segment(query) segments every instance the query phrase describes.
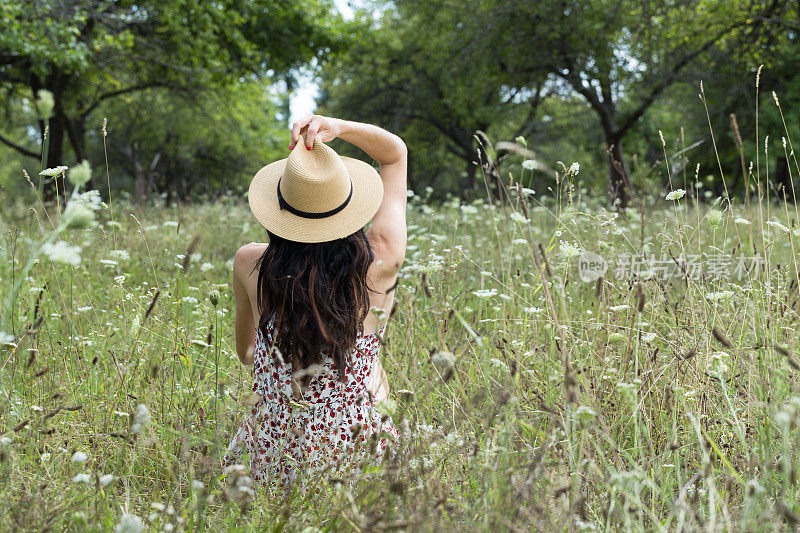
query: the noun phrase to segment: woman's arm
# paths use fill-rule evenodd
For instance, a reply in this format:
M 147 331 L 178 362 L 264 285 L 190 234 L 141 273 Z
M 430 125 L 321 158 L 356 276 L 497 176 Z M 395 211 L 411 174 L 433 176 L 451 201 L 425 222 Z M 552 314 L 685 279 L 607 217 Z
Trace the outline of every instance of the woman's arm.
M 242 279 L 243 270 L 246 266 L 247 247 L 243 246 L 237 252 L 234 259 L 233 276 L 233 284 L 235 304 L 235 320 L 234 327 L 236 351 L 241 362 L 246 365 L 254 364 L 254 356 L 255 330 L 253 312 L 248 294 Z
M 382 203 L 373 218 L 367 235 L 377 258 L 381 260 L 378 268 L 374 273 L 374 281 L 382 286 L 392 286 L 396 275 L 404 259 L 407 239 L 406 220 L 407 180 L 407 149 L 405 143 L 396 135 L 374 125 L 317 115 L 309 115 L 295 122 L 292 127 L 290 147 L 302 139 L 301 132 L 306 131 L 306 145 L 309 149 L 317 139 L 326 142 L 339 137 L 359 147 L 379 163 L 379 173 L 383 181 L 384 193 Z

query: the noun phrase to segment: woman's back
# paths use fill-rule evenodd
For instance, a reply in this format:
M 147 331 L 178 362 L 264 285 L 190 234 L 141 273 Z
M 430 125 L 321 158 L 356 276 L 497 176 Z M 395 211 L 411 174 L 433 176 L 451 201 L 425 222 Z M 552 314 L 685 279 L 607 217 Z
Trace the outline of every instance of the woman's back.
M 299 474 L 340 477 L 358 472 L 360 463 L 381 457 L 389 443 L 388 438 L 397 438 L 397 433 L 390 419 L 385 419 L 373 408 L 374 402 L 368 390 L 369 380 L 381 347 L 378 335 L 382 335 L 385 328 L 374 334 L 359 335 L 343 380 L 339 376 L 333 359 L 324 350 L 319 364 L 304 370 L 311 378 L 303 391 L 296 372 L 293 381 L 291 359 L 277 351 L 274 321 L 269 321 L 265 335 L 258 329 L 256 336 L 253 391 L 259 395 L 249 417 L 242 423 L 227 452 L 223 462 L 226 466 L 239 462 L 243 451 L 250 457 L 250 470 L 252 479 L 273 487 L 283 487 L 298 481 Z

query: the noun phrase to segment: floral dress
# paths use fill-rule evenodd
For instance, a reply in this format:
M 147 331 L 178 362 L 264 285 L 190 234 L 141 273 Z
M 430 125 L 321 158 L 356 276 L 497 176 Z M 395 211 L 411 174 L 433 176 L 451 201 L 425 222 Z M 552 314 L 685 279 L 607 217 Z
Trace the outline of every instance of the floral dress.
M 254 481 L 272 488 L 287 488 L 294 483 L 304 487 L 303 477 L 318 479 L 322 477 L 354 480 L 360 473 L 361 465 L 379 461 L 390 448 L 390 443 L 399 436 L 390 418 L 382 416 L 374 407 L 374 402 L 366 391 L 380 348 L 378 334 L 359 335 L 346 370 L 344 381 L 340 381 L 332 359 L 327 350 L 323 351 L 319 370 L 309 383 L 301 398 L 296 400 L 292 392 L 290 361 L 282 362 L 273 352 L 274 340 L 274 324 L 270 321 L 265 335 L 256 327 L 253 390 L 259 395 L 258 400 L 232 440 L 223 459 L 223 468 L 241 462 L 243 451 L 249 458 L 250 475 Z M 385 329 L 385 324 L 380 331 L 381 337 Z

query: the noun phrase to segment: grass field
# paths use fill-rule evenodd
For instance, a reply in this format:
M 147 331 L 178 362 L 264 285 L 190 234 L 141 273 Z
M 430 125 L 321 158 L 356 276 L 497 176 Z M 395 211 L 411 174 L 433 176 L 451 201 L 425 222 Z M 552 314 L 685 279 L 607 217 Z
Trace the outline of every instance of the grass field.
M 493 207 L 490 202 L 429 204 L 417 195 L 410 200 L 408 253 L 381 356 L 392 386 L 391 401 L 383 406 L 403 432 L 399 456 L 352 492 L 334 483 L 284 500 L 259 491 L 254 499 L 222 476 L 219 459 L 247 409 L 252 374 L 238 362 L 233 345 L 231 263 L 237 247 L 266 237 L 240 197 L 184 206 L 103 204 L 96 211 L 97 227 L 72 217 L 72 227 L 51 238 L 58 212 L 19 198 L 0 198 L 4 239 L 0 275 L 4 302 L 14 299 L 13 285 L 21 281 L 12 314 L 6 305 L 0 370 L 0 525 L 3 529 L 58 530 L 181 531 L 240 529 L 314 531 L 318 529 L 389 530 L 782 530 L 800 526 L 797 478 L 800 410 L 798 338 L 797 208 L 760 199 L 745 207 L 712 200 L 697 204 L 692 194 L 614 213 L 600 208 L 570 185 L 578 169 L 572 168 L 549 199 L 528 197 L 524 210 L 515 190 L 509 205 Z M 609 268 L 598 281 L 581 281 L 578 267 L 586 250 L 606 259 Z M 80 250 L 56 245 L 30 264 L 28 260 L 46 238 L 63 240 Z M 642 266 L 640 279 L 625 277 L 627 264 Z M 534 250 L 544 262 L 544 275 L 534 265 Z

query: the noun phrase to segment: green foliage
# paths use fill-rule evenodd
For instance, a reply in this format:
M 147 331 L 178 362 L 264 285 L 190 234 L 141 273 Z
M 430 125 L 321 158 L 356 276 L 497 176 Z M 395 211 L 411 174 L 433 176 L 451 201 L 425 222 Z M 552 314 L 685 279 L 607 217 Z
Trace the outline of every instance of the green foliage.
M 525 2 L 506 0 L 472 0 L 461 2 L 432 2 L 405 0 L 393 3 L 378 22 L 367 21 L 355 47 L 322 72 L 326 97 L 321 112 L 375 122 L 396 129 L 409 139 L 412 183 L 465 194 L 483 186 L 471 177 L 481 148 L 473 139 L 474 130 L 487 131 L 492 142 L 511 140 L 521 134 L 530 140 L 536 156 L 552 167 L 554 163 L 547 155 L 579 157 L 593 171 L 592 184 L 607 183 L 625 197 L 627 175 L 634 175 L 634 194 L 654 191 L 652 168 L 663 155 L 658 130 L 665 130 L 672 139 L 680 138 L 680 127 L 687 128 L 677 151 L 698 141 L 711 145 L 702 105 L 696 97 L 701 79 L 716 90 L 727 91 L 742 106 L 741 87 L 752 82 L 745 72 L 759 61 L 784 73 L 797 55 L 796 37 L 797 5 L 787 2 L 734 3 L 718 0 L 684 3 L 592 0 Z M 520 159 L 501 150 L 496 150 L 501 175 Z M 710 101 L 712 116 L 728 122 L 727 101 Z M 724 163 L 730 172 L 740 167 L 735 149 Z M 694 151 L 690 155 L 712 164 L 712 150 Z M 793 76 L 783 76 L 776 86 L 791 88 Z M 611 146 L 616 147 L 610 158 L 605 155 Z
M 101 124 L 98 108 L 117 98 L 156 88 L 174 102 L 179 94 L 187 100 L 207 98 L 204 91 L 230 88 L 233 83 L 273 83 L 313 59 L 320 60 L 340 47 L 348 37 L 336 28 L 337 20 L 329 13 L 325 2 L 315 0 L 304 2 L 224 0 L 217 2 L 191 0 L 128 2 L 87 2 L 78 0 L 22 2 L 11 0 L 0 3 L 3 30 L 0 34 L 0 88 L 5 91 L 8 122 L 0 133 L 5 144 L 29 157 L 39 159 L 45 124 L 40 122 L 38 136 L 31 132 L 29 95 L 46 88 L 54 95 L 53 117 L 49 119 L 49 147 L 44 157 L 45 166 L 59 165 L 66 159 L 65 146 L 67 139 L 76 159 L 86 159 L 92 147 L 97 152 L 97 137 L 87 137 L 87 130 Z M 264 102 L 245 97 L 252 110 Z M 123 127 L 141 128 L 145 117 Z M 242 94 L 231 92 L 233 98 Z
M 260 166 L 285 156 L 288 151 L 289 132 L 279 119 L 279 103 L 263 83 L 251 81 L 242 83 L 231 83 L 214 90 L 208 90 L 198 95 L 164 93 L 160 91 L 145 91 L 120 97 L 99 108 L 96 114 L 110 117 L 107 141 L 113 188 L 147 194 L 164 193 L 179 198 L 228 190 L 240 192 L 246 190 L 250 180 Z M 103 159 L 103 145 L 98 143 L 93 158 Z M 141 192 L 136 185 L 137 175 L 141 181 Z

